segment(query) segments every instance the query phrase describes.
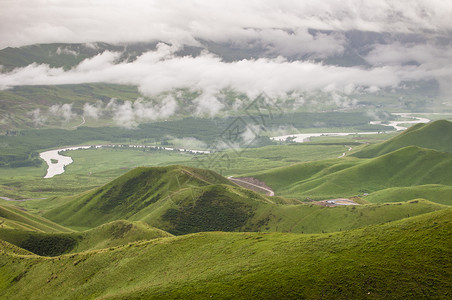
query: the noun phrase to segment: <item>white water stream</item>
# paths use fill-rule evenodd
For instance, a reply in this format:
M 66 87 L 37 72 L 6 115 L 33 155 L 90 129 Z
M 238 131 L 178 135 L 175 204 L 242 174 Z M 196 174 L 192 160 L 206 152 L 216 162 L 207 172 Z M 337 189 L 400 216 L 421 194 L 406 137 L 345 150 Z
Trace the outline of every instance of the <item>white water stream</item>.
M 40 153 L 40 157 L 47 163 L 48 167 L 47 172 L 44 178 L 50 178 L 56 175 L 62 174 L 65 170 L 65 167 L 73 162 L 72 157 L 60 155 L 60 152 L 71 150 L 86 149 L 90 148 L 90 146 L 79 146 L 77 147 L 73 147 L 65 148 L 54 150 L 47 151 Z
M 377 134 L 382 133 L 381 131 L 379 132 L 351 132 L 329 133 L 311 133 L 293 134 L 271 137 L 270 139 L 278 141 L 285 141 L 290 138 L 295 142 L 301 143 L 309 141 L 311 137 L 330 136 L 343 136 L 354 135 Z M 394 127 L 398 131 L 407 129 L 407 127 L 400 126 L 400 124 L 406 124 L 427 123 L 432 121 L 426 118 L 415 117 L 410 113 L 391 113 L 404 118 L 411 118 L 414 120 L 398 121 L 392 121 L 387 124 L 381 124 L 381 121 L 371 121 L 370 124 L 377 125 L 382 125 L 390 127 Z
M 73 162 L 72 157 L 61 155 L 60 152 L 72 150 L 87 149 L 93 147 L 97 148 L 108 147 L 123 147 L 120 145 L 96 145 L 94 146 L 77 146 L 47 151 L 40 153 L 40 157 L 47 163 L 48 167 L 47 172 L 44 178 L 51 178 L 57 175 L 64 173 L 65 167 Z M 356 134 L 377 134 L 382 132 L 343 132 L 339 133 L 312 133 L 294 134 L 272 137 L 271 140 L 284 141 L 288 138 L 293 138 L 293 141 L 301 143 L 308 141 L 311 137 L 328 136 L 344 136 Z M 404 130 L 407 128 L 398 125 L 403 124 L 427 123 L 431 120 L 424 118 L 414 117 L 409 113 L 392 113 L 395 115 L 405 118 L 413 118 L 413 120 L 403 121 L 391 121 L 388 125 L 382 124 L 386 126 L 391 126 L 398 130 Z M 180 149 L 173 148 L 152 146 L 136 145 L 129 145 L 125 147 L 136 148 L 156 148 L 164 150 L 173 151 L 190 152 L 196 154 L 208 154 L 209 151 L 200 150 Z M 382 121 L 373 121 L 369 124 L 381 124 L 381 122 Z
M 172 151 L 189 152 L 195 154 L 206 154 L 211 152 L 203 150 L 180 149 L 176 148 L 160 147 L 156 146 L 134 145 L 129 145 L 125 146 L 121 145 L 93 145 L 91 146 L 79 146 L 63 148 L 61 149 L 51 150 L 40 153 L 40 157 L 47 163 L 48 167 L 47 172 L 44 178 L 51 178 L 57 175 L 61 174 L 65 172 L 65 167 L 73 162 L 72 158 L 68 156 L 61 155 L 60 152 L 72 150 L 88 149 L 93 147 L 96 149 L 106 147 L 118 147 L 141 148 L 151 148 Z

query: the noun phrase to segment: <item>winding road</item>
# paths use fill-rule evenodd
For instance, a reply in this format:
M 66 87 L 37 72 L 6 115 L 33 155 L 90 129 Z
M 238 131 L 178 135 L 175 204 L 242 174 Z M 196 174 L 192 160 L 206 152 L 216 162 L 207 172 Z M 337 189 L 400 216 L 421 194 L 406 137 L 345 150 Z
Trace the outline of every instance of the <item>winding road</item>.
M 226 178 L 234 182 L 240 182 L 246 185 L 250 185 L 257 188 L 265 191 L 268 196 L 273 196 L 275 195 L 274 191 L 268 188 L 261 186 L 255 184 L 247 181 L 236 178 L 234 178 L 231 176 L 230 176 Z

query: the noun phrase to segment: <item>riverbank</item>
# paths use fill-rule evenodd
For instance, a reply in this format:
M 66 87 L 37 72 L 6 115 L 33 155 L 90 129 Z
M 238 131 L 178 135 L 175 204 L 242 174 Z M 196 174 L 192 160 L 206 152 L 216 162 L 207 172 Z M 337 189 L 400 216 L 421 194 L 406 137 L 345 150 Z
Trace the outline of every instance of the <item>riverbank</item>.
M 169 151 L 176 151 L 189 153 L 194 154 L 207 154 L 211 151 L 203 150 L 197 150 L 181 148 L 176 148 L 156 146 L 140 145 L 119 145 L 110 144 L 106 145 L 94 145 L 80 146 L 68 147 L 59 149 L 51 150 L 40 153 L 40 157 L 45 161 L 48 166 L 46 174 L 43 178 L 51 178 L 57 175 L 63 174 L 65 171 L 65 167 L 73 162 L 71 156 L 61 155 L 60 152 L 63 152 L 73 150 L 94 149 L 107 148 L 134 148 L 151 149 Z
M 311 133 L 293 134 L 271 137 L 269 139 L 276 141 L 287 141 L 288 139 L 294 142 L 301 143 L 309 141 L 311 137 L 332 136 L 337 136 L 360 135 L 367 135 L 374 134 L 389 133 L 386 131 L 380 131 L 378 132 L 349 132 L 319 133 Z M 397 131 L 402 131 L 408 128 L 400 125 L 401 124 L 408 124 L 427 123 L 431 121 L 430 119 L 419 117 L 415 117 L 411 116 L 415 113 L 391 113 L 394 115 L 405 118 L 412 118 L 415 120 L 393 121 L 389 122 L 388 124 L 384 124 L 380 121 L 371 121 L 370 124 L 375 125 L 382 125 L 392 127 Z

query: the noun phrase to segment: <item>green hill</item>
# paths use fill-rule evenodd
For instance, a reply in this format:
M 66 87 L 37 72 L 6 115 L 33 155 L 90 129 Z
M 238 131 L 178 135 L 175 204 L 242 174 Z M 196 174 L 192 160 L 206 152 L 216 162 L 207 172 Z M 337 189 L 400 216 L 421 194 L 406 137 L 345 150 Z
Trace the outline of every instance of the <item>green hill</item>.
M 177 166 L 171 166 L 167 167 L 156 167 L 148 168 L 142 167 L 136 168 L 104 186 L 82 195 L 75 197 L 73 201 L 62 207 L 58 207 L 49 212 L 45 216 L 58 222 L 68 224 L 77 223 L 81 226 L 94 227 L 113 220 L 124 219 L 128 219 L 142 210 L 162 199 L 169 197 L 175 193 L 195 187 L 200 187 L 218 183 L 228 184 L 232 184 L 226 179 L 214 172 L 200 169 Z
M 274 233 L 202 233 L 131 244 L 124 246 L 50 258 L 44 258 L 33 255 L 21 255 L 0 251 L 0 298 L 27 299 L 95 299 L 175 299 L 231 298 L 264 299 L 336 299 L 428 298 L 445 299 L 450 297 L 452 269 L 451 222 L 452 210 L 448 209 L 403 220 L 346 232 L 314 235 Z
M 450 138 L 452 135 L 452 122 L 444 120 L 437 121 L 425 124 L 417 124 L 391 139 L 385 142 L 368 146 L 362 150 L 352 155 L 353 156 L 361 158 L 367 158 L 376 157 L 410 145 L 446 152 L 452 152 L 452 139 Z
M 75 228 L 90 228 L 115 220 L 124 219 L 134 221 L 143 221 L 150 225 L 175 234 L 184 234 L 203 231 L 233 231 L 244 230 L 252 220 L 255 211 L 263 204 L 290 203 L 294 202 L 276 197 L 268 197 L 237 186 L 222 176 L 212 171 L 194 168 L 178 166 L 139 168 L 133 170 L 104 186 L 90 192 L 77 196 L 71 201 L 48 212 L 44 216 L 56 222 Z
M 48 256 L 56 256 L 65 253 L 71 253 L 117 246 L 139 241 L 172 236 L 172 235 L 161 230 L 153 228 L 142 222 L 130 222 L 122 220 L 105 224 L 90 230 L 82 232 L 62 233 L 46 233 L 30 231 L 7 229 L 0 228 L 0 240 L 6 241 L 17 246 L 39 255 Z
M 7 229 L 13 229 L 34 231 L 41 232 L 70 232 L 71 230 L 42 217 L 30 214 L 16 207 L 12 206 L 4 205 L 0 205 L 0 228 Z
M 372 224 L 379 224 L 446 208 L 445 206 L 423 200 L 410 203 L 398 203 L 389 206 L 380 204 L 351 207 L 325 207 L 277 197 L 269 197 L 234 185 L 219 175 L 210 171 L 177 166 L 154 168 L 139 168 L 130 172 L 101 188 L 76 197 L 70 202 L 49 212 L 44 216 L 73 228 L 96 226 L 115 220 L 126 219 L 130 221 L 142 221 L 152 226 L 177 235 L 209 231 L 252 231 L 313 233 L 332 232 L 357 228 Z M 122 189 L 130 188 L 130 194 Z M 332 168 L 338 170 L 342 168 Z
M 372 193 L 364 198 L 367 201 L 371 203 L 378 203 L 406 201 L 418 198 L 428 199 L 430 201 L 441 204 L 452 206 L 452 186 L 440 185 L 432 184 L 430 185 L 424 185 L 409 187 L 402 187 L 390 188 L 382 190 Z
M 376 158 L 368 159 L 333 160 L 294 165 L 290 167 L 274 169 L 257 174 L 253 176 L 261 180 L 274 189 L 277 195 L 289 197 L 320 199 L 327 199 L 339 197 L 349 197 L 393 187 L 405 187 L 430 184 L 452 185 L 452 154 L 413 146 L 409 146 Z

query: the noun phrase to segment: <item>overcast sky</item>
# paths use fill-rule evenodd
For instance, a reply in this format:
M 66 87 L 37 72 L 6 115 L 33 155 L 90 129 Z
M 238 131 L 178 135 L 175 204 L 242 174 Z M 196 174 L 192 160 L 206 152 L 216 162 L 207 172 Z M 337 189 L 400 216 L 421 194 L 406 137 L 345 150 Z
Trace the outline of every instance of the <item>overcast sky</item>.
M 349 93 L 368 91 L 377 91 L 382 88 L 395 87 L 405 80 L 437 79 L 444 93 L 449 95 L 452 77 L 452 0 L 378 0 L 373 1 L 355 0 L 325 0 L 321 1 L 279 0 L 242 1 L 182 0 L 80 0 L 74 1 L 40 0 L 0 0 L 0 48 L 42 43 L 62 42 L 69 43 L 161 41 L 156 50 L 145 53 L 133 62 L 116 64 L 121 53 L 107 51 L 84 61 L 70 70 L 35 64 L 0 74 L 0 88 L 23 85 L 107 82 L 137 85 L 144 95 L 155 95 L 174 88 L 191 88 L 203 92 L 198 100 L 200 107 L 215 108 L 215 93 L 229 87 L 252 96 L 262 92 L 275 96 L 294 91 L 315 91 Z M 308 60 L 293 61 L 286 58 L 296 54 L 315 54 L 316 58 L 340 56 L 349 45 L 343 33 L 349 30 L 412 34 L 422 38 L 418 41 L 409 43 L 392 40 L 382 43 L 369 44 L 363 58 L 369 67 L 339 67 Z M 265 58 L 227 62 L 211 53 L 205 52 L 196 57 L 181 57 L 174 54 L 185 44 L 198 45 L 199 40 L 234 43 L 235 47 L 246 49 L 257 43 L 274 55 Z M 333 34 L 311 34 L 308 29 L 334 30 Z M 71 53 L 71 49 L 61 48 L 54 54 Z
M 259 34 L 258 30 L 279 29 L 303 29 L 307 28 L 341 30 L 358 30 L 382 32 L 424 32 L 443 33 L 452 31 L 452 0 L 333 0 L 311 1 L 289 0 L 267 0 L 251 1 L 232 0 L 224 1 L 198 0 L 181 1 L 177 0 L 79 0 L 75 1 L 63 0 L 0 0 L 0 48 L 38 43 L 67 42 L 117 42 L 146 41 L 152 39 L 170 42 L 195 43 L 197 38 L 219 40 L 251 38 Z

